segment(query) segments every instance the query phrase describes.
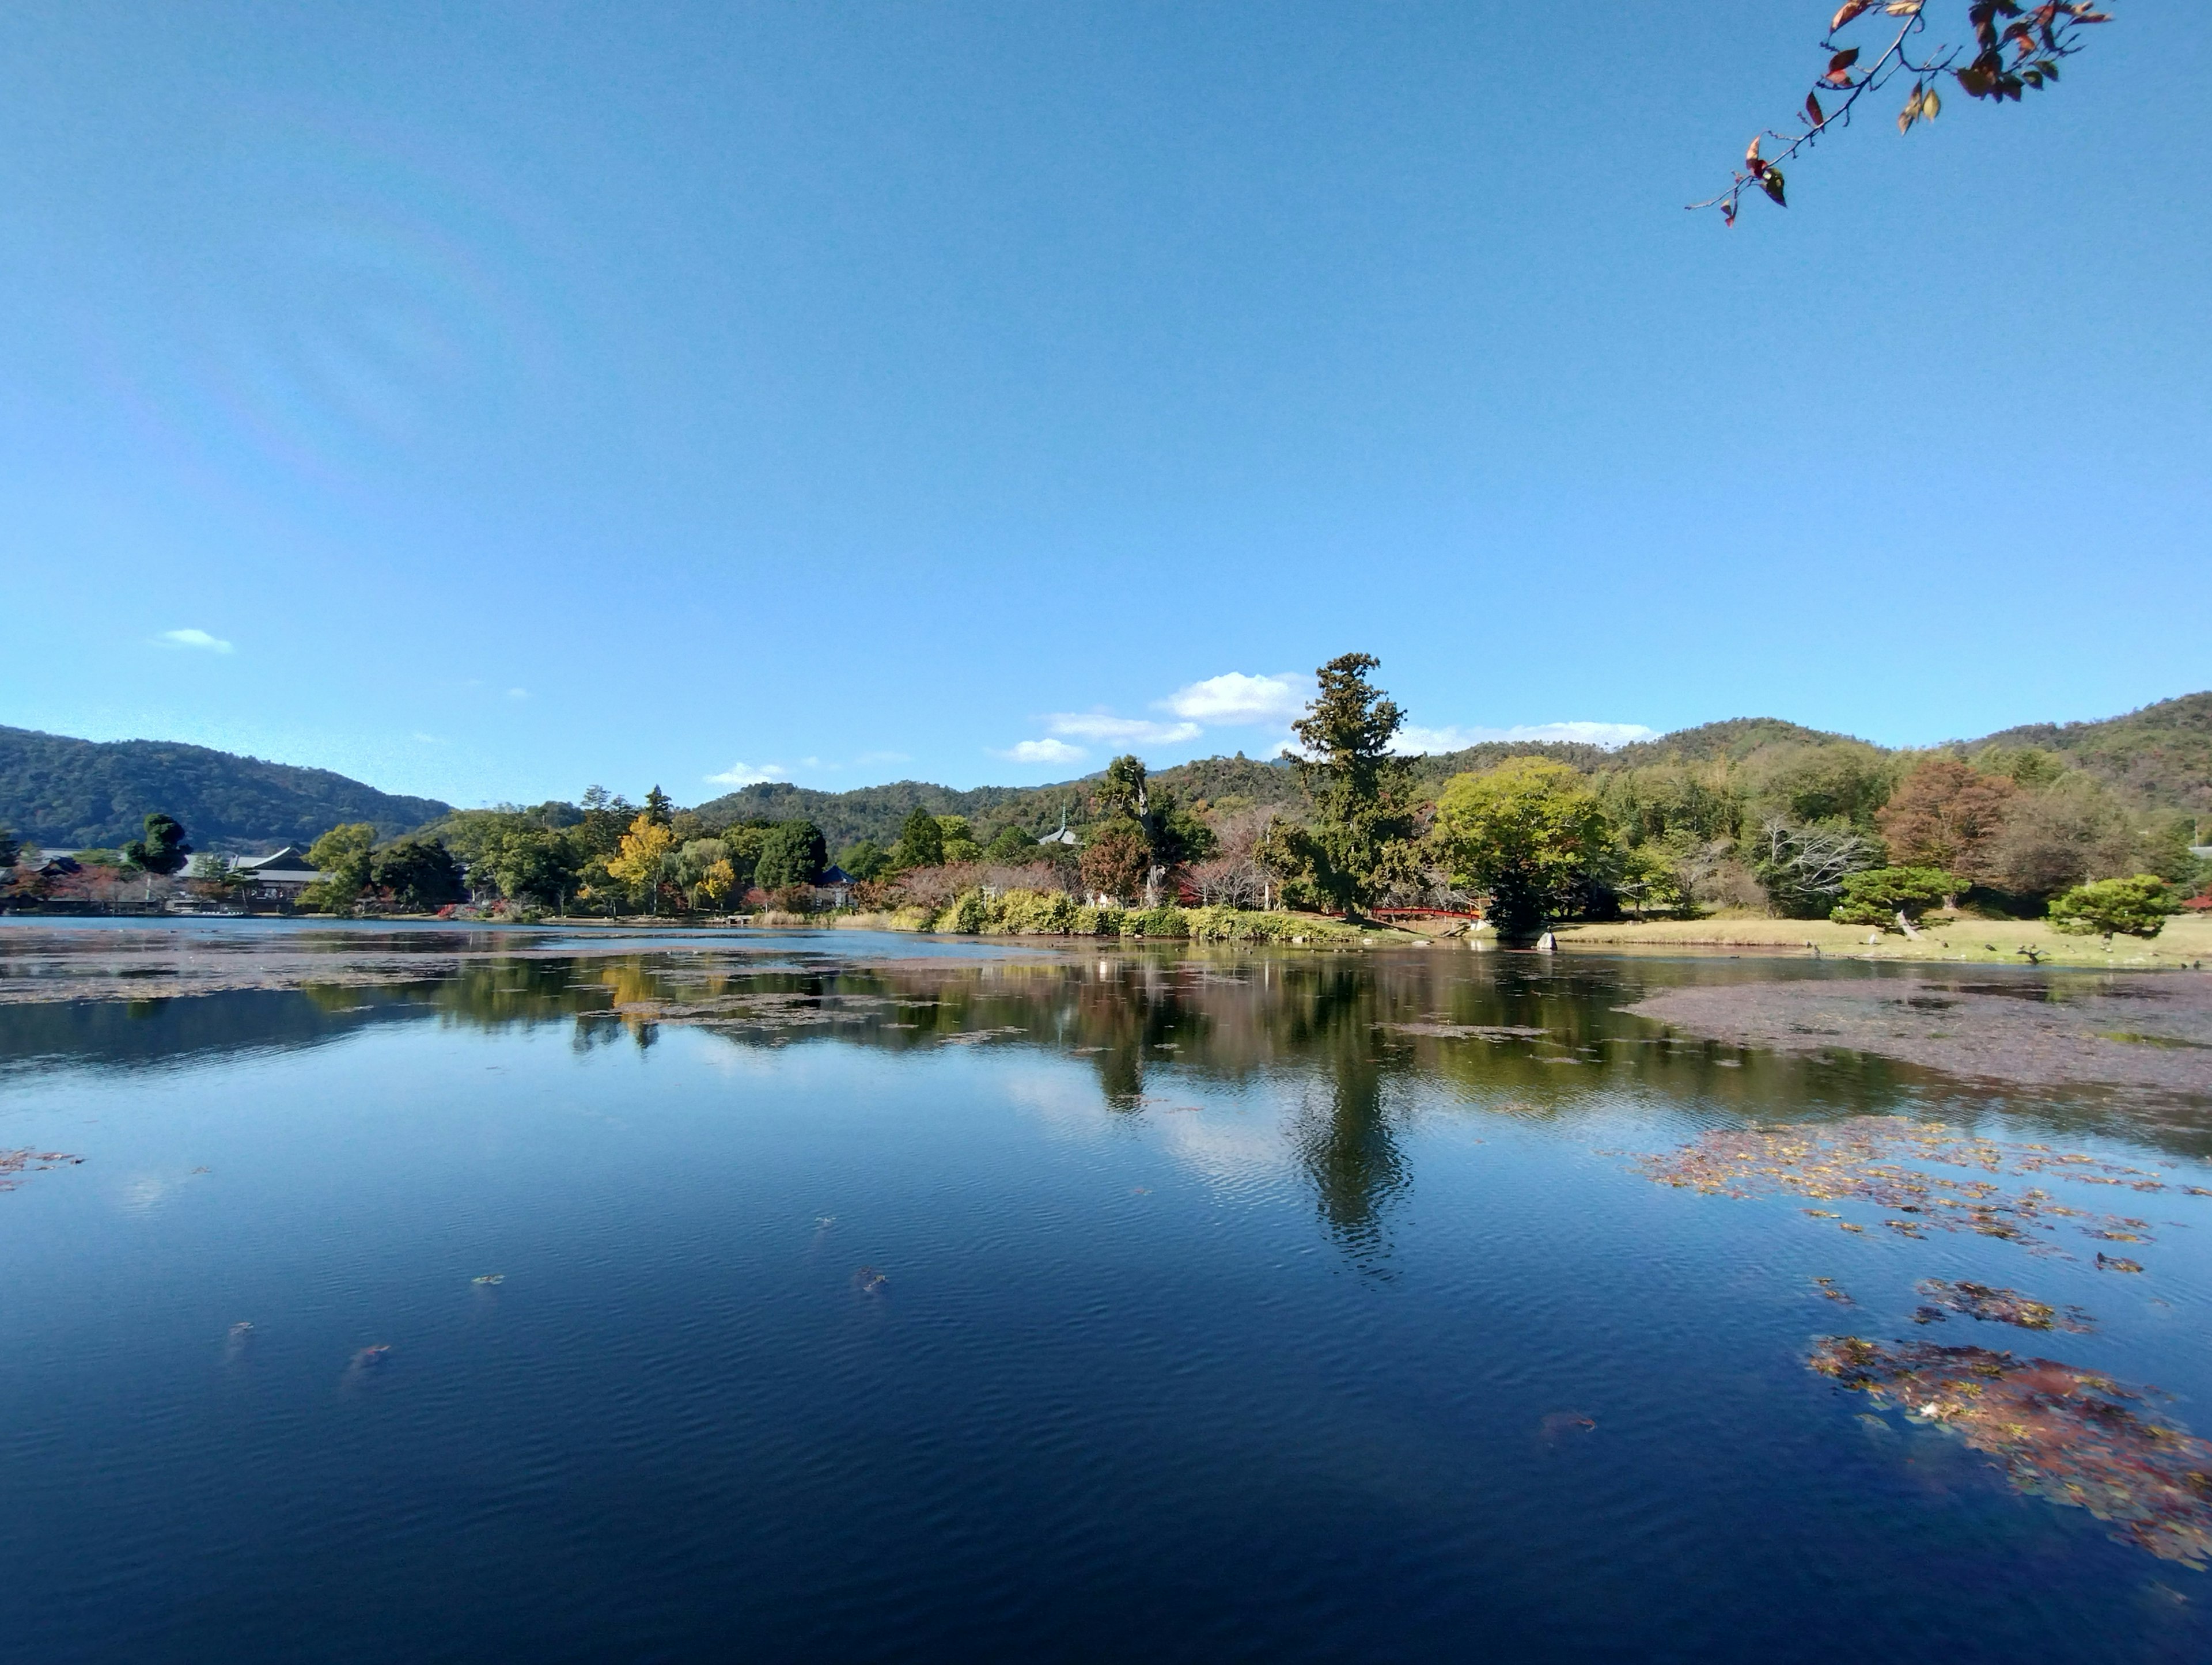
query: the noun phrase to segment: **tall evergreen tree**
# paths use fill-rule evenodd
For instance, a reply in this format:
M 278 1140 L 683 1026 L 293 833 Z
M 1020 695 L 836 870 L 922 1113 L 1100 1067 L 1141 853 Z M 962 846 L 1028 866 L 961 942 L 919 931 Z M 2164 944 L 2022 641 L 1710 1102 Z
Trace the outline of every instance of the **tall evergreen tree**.
M 1415 827 L 1409 800 L 1410 765 L 1389 750 L 1404 720 L 1402 709 L 1368 680 L 1381 661 L 1366 653 L 1350 653 L 1332 660 L 1317 671 L 1318 690 L 1304 716 L 1292 726 L 1299 748 L 1285 753 L 1297 769 L 1315 815 L 1310 827 L 1285 829 L 1271 847 L 1271 858 L 1308 890 L 1314 899 L 1347 914 L 1368 901 L 1393 878 L 1418 866 L 1412 844 Z

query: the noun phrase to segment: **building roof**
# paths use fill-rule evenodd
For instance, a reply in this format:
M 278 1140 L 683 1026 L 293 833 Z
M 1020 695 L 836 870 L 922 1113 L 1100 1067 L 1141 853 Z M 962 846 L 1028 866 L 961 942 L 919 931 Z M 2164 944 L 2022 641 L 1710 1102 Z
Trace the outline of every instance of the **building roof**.
M 288 845 L 267 855 L 236 860 L 233 865 L 233 871 L 258 876 L 272 868 L 302 871 L 319 877 L 318 872 L 308 860 L 307 850 L 295 845 Z

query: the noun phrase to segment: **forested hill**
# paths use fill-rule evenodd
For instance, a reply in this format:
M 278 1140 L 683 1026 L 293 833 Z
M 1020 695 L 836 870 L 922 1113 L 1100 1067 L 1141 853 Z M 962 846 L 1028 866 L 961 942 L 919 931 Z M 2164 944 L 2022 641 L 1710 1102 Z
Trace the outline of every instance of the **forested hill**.
M 2031 747 L 2061 753 L 2069 763 L 2145 805 L 2212 812 L 2212 692 L 2200 692 L 2153 704 L 2121 716 L 2100 721 L 2030 725 L 2007 730 L 1967 744 L 1970 751 L 1984 746 Z
M 0 824 L 49 849 L 114 846 L 136 836 L 149 810 L 176 814 L 200 848 L 252 849 L 310 841 L 338 823 L 368 820 L 387 839 L 453 813 L 438 800 L 388 794 L 330 771 L 289 766 L 173 742 L 137 741 L 102 744 L 0 726 Z M 2067 764 L 2100 779 L 2138 808 L 2212 812 L 2212 691 L 2182 696 L 2101 721 L 2024 726 L 1942 748 L 1963 756 L 2030 747 L 2058 754 Z M 1079 829 L 1091 815 L 1087 781 L 1032 787 L 984 787 L 964 791 L 911 780 L 836 793 L 776 782 L 751 785 L 697 805 L 707 823 L 808 818 L 822 829 L 831 850 L 866 836 L 888 845 L 914 808 L 968 817 L 981 829 L 1012 824 L 1048 832 L 1063 815 Z M 1802 746 L 1846 744 L 1880 757 L 1885 749 L 1771 717 L 1706 723 L 1609 751 L 1579 744 L 1493 743 L 1412 760 L 1415 779 L 1430 784 L 1519 755 L 1541 754 L 1592 773 L 1666 763 L 1732 764 Z M 1287 807 L 1304 802 L 1296 772 L 1282 762 L 1237 754 L 1163 768 L 1152 778 L 1185 800 Z
M 114 848 L 142 834 L 143 816 L 155 810 L 178 817 L 197 848 L 254 851 L 310 842 L 336 824 L 367 820 L 387 838 L 449 813 L 450 806 L 436 799 L 387 793 L 329 770 L 286 765 L 176 742 L 142 740 L 100 743 L 0 726 L 0 824 L 46 849 Z

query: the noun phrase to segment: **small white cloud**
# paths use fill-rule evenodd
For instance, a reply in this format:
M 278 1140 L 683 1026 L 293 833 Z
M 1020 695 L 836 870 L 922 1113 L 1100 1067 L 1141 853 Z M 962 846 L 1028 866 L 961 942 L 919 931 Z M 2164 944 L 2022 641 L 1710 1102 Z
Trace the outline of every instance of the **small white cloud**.
M 1231 672 L 1188 684 L 1158 705 L 1184 719 L 1218 725 L 1281 725 L 1299 714 L 1308 702 L 1310 679 L 1293 673 L 1264 676 Z
M 228 655 L 234 651 L 233 643 L 197 628 L 185 628 L 162 632 L 160 641 L 172 646 Z
M 704 777 L 708 783 L 735 787 L 766 781 L 780 781 L 787 778 L 788 771 L 782 766 L 772 764 L 756 766 L 739 762 L 732 764 L 729 769 Z
M 1203 732 L 1199 724 L 1188 721 L 1170 724 L 1097 714 L 1054 714 L 1046 718 L 1046 726 L 1054 734 L 1107 744 L 1176 744 L 1198 738 Z
M 420 732 L 416 732 L 412 734 L 411 738 L 417 742 L 428 744 L 442 744 L 447 743 L 443 738 Z
M 1395 738 L 1391 750 L 1401 755 L 1434 754 L 1455 750 L 1486 743 L 1582 743 L 1610 750 L 1654 736 L 1657 731 L 1641 724 L 1585 721 L 1564 721 L 1507 727 L 1403 726 Z
M 511 700 L 518 701 L 526 700 L 529 697 L 528 690 L 520 687 L 511 687 L 506 690 L 506 697 Z
M 994 756 L 1019 763 L 1071 763 L 1082 760 L 1087 755 L 1084 749 L 1055 738 L 1023 740 L 1009 749 L 994 752 Z

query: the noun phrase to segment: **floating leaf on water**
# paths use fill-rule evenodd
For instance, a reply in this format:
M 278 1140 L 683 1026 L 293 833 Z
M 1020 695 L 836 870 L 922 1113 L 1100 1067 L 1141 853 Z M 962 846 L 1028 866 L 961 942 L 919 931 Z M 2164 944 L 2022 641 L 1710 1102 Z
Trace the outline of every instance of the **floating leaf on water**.
M 2096 1263 L 2099 1268 L 2130 1273 L 2140 1273 L 2144 1270 L 2140 1263 L 2123 1257 L 2109 1256 L 2100 1251 L 2096 1256 Z
M 1941 1427 L 1997 1461 L 2015 1489 L 2064 1506 L 2080 1506 L 2115 1528 L 2114 1539 L 2202 1571 L 2212 1557 L 2212 1444 L 2141 1413 L 2159 1394 L 2060 1363 L 1973 1346 L 1942 1346 L 1929 1343 L 1884 1344 L 1849 1336 L 1822 1339 L 1808 1361 L 1810 1368 L 1923 1425 Z
M 2062 1309 L 2031 1298 L 2016 1291 L 1968 1281 L 1950 1282 L 1929 1279 L 1917 1285 L 1917 1291 L 1940 1307 L 1983 1321 L 2005 1323 L 2023 1328 L 2087 1333 L 2094 1328 L 2094 1320 L 2077 1306 Z M 1942 1313 L 1924 1306 L 1920 1310 L 1941 1320 Z
M 1856 1305 L 1853 1298 L 1830 1278 L 1816 1276 L 1810 1279 L 1826 1298 L 1844 1305 Z
M 472 1285 L 480 1287 L 492 1286 L 502 1284 L 504 1280 L 504 1273 L 479 1274 L 472 1279 Z
M 352 1372 L 362 1373 L 379 1369 L 386 1363 L 392 1352 L 390 1344 L 377 1344 L 361 1348 L 350 1358 L 349 1368 Z
M 1923 1228 L 1977 1233 L 2054 1253 L 2031 1234 L 2054 1231 L 2045 1217 L 2088 1218 L 2038 1187 L 2013 1194 L 1991 1180 L 1934 1176 L 1910 1164 L 1922 1162 L 2002 1176 L 2010 1162 L 2015 1171 L 2060 1171 L 2070 1179 L 2124 1182 L 2109 1175 L 2139 1176 L 2145 1171 L 2079 1156 L 1978 1139 L 1939 1123 L 1895 1117 L 1860 1116 L 1826 1124 L 1763 1126 L 1710 1130 L 1674 1152 L 1639 1157 L 1635 1165 L 1654 1182 L 1712 1194 L 1744 1198 L 1779 1194 L 1811 1200 L 1856 1200 L 1915 1218 L 1884 1219 L 1883 1225 L 1905 1236 L 1921 1236 Z M 2140 1227 L 2142 1223 L 2112 1219 L 2106 1225 Z M 1831 1211 L 1808 1209 L 1814 1218 L 1837 1218 Z
M 1833 1211 L 1811 1208 L 1806 1208 L 1801 1212 L 1814 1218 L 1833 1219 L 1841 1218 L 1839 1214 Z
M 871 1267 L 863 1266 L 855 1271 L 853 1279 L 855 1287 L 865 1293 L 878 1293 L 887 1286 L 888 1279 L 885 1274 Z

